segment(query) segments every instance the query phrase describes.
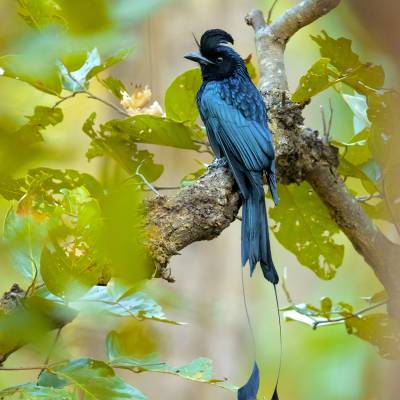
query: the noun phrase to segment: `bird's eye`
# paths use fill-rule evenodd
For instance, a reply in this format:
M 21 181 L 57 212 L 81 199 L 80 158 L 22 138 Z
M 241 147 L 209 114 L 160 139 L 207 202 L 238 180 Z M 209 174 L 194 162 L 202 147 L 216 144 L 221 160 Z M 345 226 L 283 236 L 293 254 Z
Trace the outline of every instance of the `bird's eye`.
M 217 63 L 222 63 L 223 62 L 223 58 L 221 57 L 219 57 L 216 59 Z

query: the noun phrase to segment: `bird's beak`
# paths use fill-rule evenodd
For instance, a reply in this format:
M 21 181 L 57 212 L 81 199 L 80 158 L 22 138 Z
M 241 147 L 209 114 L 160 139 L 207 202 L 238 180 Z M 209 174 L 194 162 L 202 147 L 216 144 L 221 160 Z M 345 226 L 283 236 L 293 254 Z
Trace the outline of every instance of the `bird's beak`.
M 194 52 L 190 52 L 183 56 L 187 59 L 189 60 L 203 64 L 215 64 L 214 62 L 201 55 L 199 52 L 193 51 Z

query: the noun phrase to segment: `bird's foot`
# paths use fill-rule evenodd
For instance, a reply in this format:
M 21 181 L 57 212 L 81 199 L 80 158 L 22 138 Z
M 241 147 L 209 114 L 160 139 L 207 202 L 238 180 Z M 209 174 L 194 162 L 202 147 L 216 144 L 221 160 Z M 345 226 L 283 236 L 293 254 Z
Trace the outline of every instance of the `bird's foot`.
M 208 165 L 208 169 L 213 170 L 211 169 L 216 169 L 224 167 L 228 166 L 227 165 L 227 161 L 225 157 L 221 157 L 223 158 L 216 158 L 212 163 Z

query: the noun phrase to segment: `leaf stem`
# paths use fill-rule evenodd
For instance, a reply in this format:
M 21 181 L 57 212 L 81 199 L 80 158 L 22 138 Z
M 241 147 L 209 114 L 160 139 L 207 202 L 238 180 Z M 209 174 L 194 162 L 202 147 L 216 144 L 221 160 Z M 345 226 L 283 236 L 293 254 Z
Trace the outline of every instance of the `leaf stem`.
M 101 102 L 109 107 L 110 107 L 122 115 L 126 117 L 130 117 L 130 114 L 125 111 L 119 107 L 97 96 L 86 90 L 85 90 L 81 93 L 85 93 L 86 94 L 88 98 L 96 100 Z
M 54 351 L 56 345 L 59 339 L 63 327 L 59 327 L 61 328 L 58 328 L 52 344 L 46 357 L 44 364 L 47 366 Z M 45 368 L 44 368 L 39 372 L 38 377 L 39 380 L 41 374 L 45 371 Z
M 135 174 L 136 175 L 141 178 L 145 185 L 159 197 L 162 195 L 157 191 L 155 187 L 151 185 L 145 177 L 144 175 L 139 172 L 141 167 L 142 167 L 143 161 L 137 168 Z
M 315 330 L 320 325 L 343 322 L 350 319 L 354 318 L 358 318 L 362 316 L 362 314 L 382 306 L 388 303 L 388 300 L 384 300 L 382 301 L 374 304 L 364 308 L 354 313 L 345 316 L 323 320 L 316 320 L 313 324 L 313 329 Z
M 76 95 L 81 94 L 86 94 L 88 98 L 96 100 L 106 105 L 125 117 L 129 117 L 131 115 L 127 113 L 127 112 L 115 105 L 100 97 L 85 89 L 81 90 L 79 90 L 74 92 L 67 96 L 63 97 L 53 105 L 53 109 L 57 107 L 65 101 L 75 97 Z

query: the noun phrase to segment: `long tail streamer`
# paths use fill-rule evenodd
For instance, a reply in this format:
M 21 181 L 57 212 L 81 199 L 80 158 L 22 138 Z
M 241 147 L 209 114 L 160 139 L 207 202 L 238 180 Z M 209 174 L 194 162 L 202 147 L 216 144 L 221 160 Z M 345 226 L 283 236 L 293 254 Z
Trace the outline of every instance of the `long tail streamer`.
M 249 379 L 238 391 L 238 400 L 256 400 L 257 394 L 259 389 L 260 379 L 259 370 L 256 360 L 254 363 L 252 372 Z M 279 327 L 280 349 L 280 356 L 278 372 L 273 394 L 271 400 L 279 400 L 278 391 L 278 386 L 282 363 L 282 354 L 283 350 L 282 341 L 282 330 L 281 319 L 279 311 L 279 301 L 278 299 L 276 285 L 274 285 L 274 290 L 278 317 Z M 243 296 L 245 311 L 249 329 L 251 336 L 254 355 L 254 360 L 257 358 L 257 353 L 256 342 L 254 333 L 248 309 L 245 287 L 244 283 L 243 268 L 241 268 L 241 279 Z

